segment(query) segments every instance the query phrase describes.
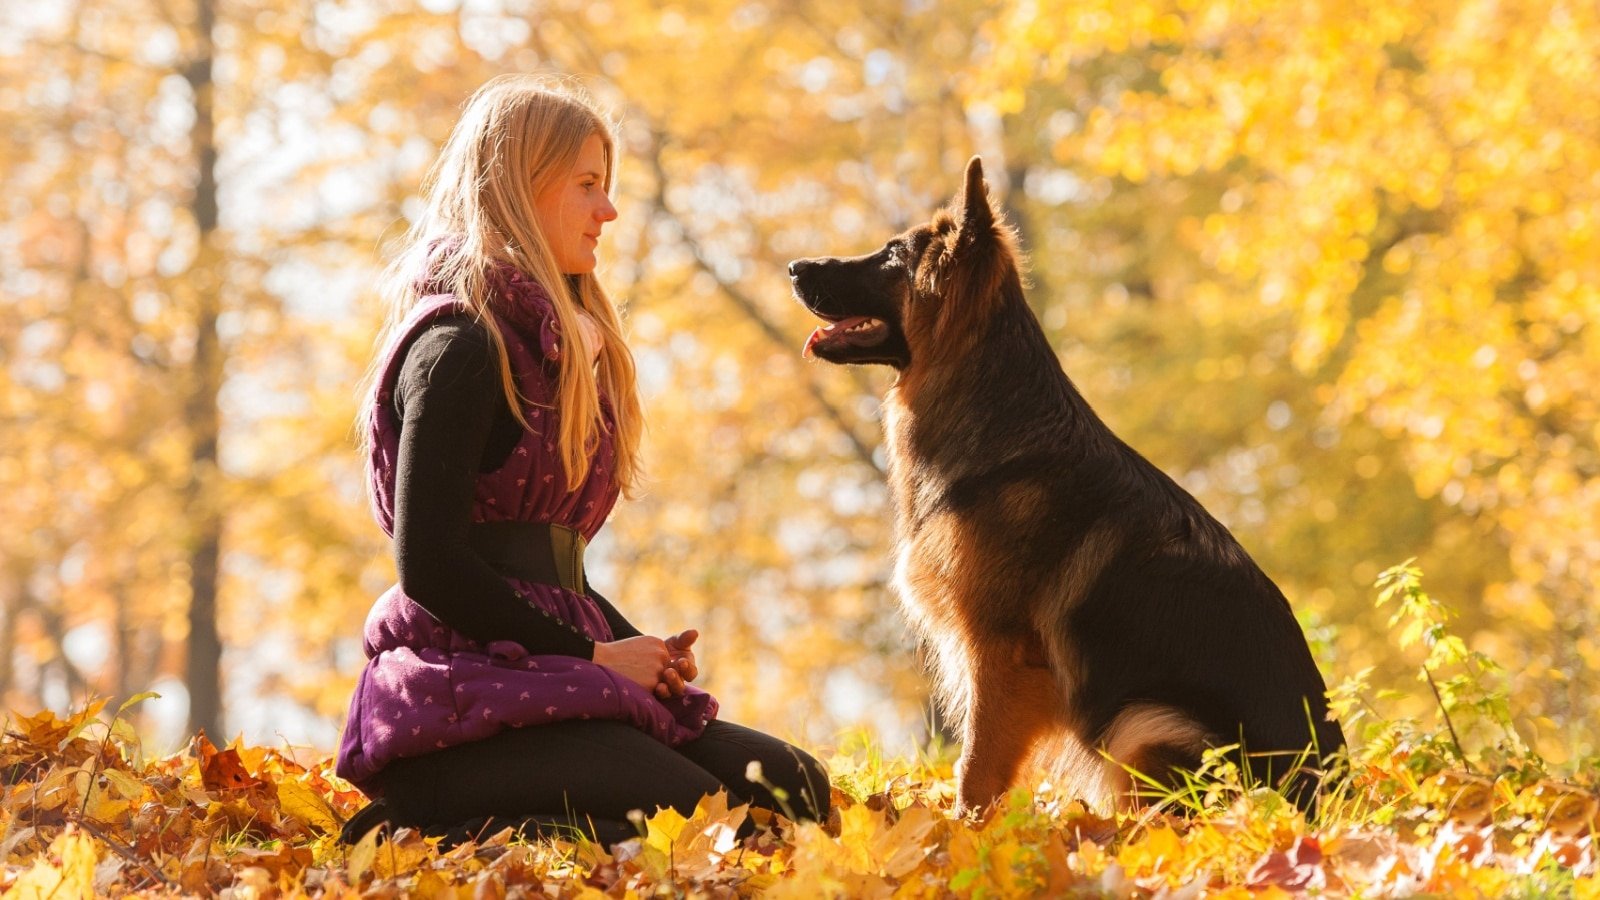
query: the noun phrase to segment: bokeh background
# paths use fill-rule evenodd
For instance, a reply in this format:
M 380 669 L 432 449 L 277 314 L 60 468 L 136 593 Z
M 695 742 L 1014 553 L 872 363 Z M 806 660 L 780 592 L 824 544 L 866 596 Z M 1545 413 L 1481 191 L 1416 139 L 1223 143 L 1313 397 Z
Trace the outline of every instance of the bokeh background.
M 595 582 L 649 631 L 701 627 L 704 680 L 730 716 L 823 747 L 865 736 L 893 750 L 914 746 L 931 728 L 915 652 L 886 585 L 892 541 L 877 414 L 889 373 L 806 364 L 799 351 L 813 324 L 790 296 L 783 267 L 793 256 L 864 252 L 945 202 L 975 152 L 1032 259 L 1030 299 L 1070 375 L 1113 428 L 1208 504 L 1290 594 L 1331 684 L 1366 672 L 1386 716 L 1435 716 L 1427 686 L 1414 680 L 1422 648 L 1398 648 L 1371 585 L 1379 570 L 1414 556 L 1471 646 L 1502 662 L 1518 729 L 1554 762 L 1596 753 L 1600 698 L 1600 399 L 1600 8 L 1590 0 L 905 0 L 898 2 L 530 0 L 0 0 L 0 700 L 18 711 L 159 691 L 133 712 L 160 747 L 178 746 L 192 730 L 330 750 L 362 658 L 358 636 L 368 604 L 394 577 L 385 542 L 367 513 L 352 424 L 378 321 L 374 277 L 417 206 L 418 183 L 471 90 L 501 71 L 575 74 L 618 117 L 625 155 L 601 272 L 626 307 L 650 416 L 648 496 L 621 506 L 596 550 Z

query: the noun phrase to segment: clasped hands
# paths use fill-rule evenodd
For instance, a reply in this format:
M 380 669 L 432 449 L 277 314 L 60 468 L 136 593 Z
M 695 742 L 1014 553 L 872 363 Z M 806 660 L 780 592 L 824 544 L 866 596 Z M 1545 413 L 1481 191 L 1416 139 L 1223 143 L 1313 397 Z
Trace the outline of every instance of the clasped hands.
M 618 672 L 663 700 L 683 696 L 689 683 L 699 675 L 692 647 L 698 636 L 698 630 L 689 629 L 664 639 L 645 635 L 595 645 L 593 657 L 594 662 Z

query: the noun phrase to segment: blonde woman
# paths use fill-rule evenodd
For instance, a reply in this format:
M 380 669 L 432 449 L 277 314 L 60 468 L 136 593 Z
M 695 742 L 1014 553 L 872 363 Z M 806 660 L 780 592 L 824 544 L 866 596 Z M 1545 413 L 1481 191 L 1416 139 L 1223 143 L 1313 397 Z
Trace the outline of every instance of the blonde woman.
M 425 185 L 427 203 L 391 273 L 392 311 L 372 380 L 364 423 L 375 515 L 394 544 L 400 583 L 379 598 L 364 626 L 367 662 L 351 704 L 337 771 L 378 801 L 353 819 L 344 834 L 349 841 L 386 822 L 461 838 L 502 825 L 573 825 L 606 842 L 633 836 L 628 813 L 670 806 L 688 815 L 703 795 L 725 789 L 736 799 L 811 819 L 827 815 L 827 775 L 811 756 L 773 737 L 716 719 L 717 701 L 695 687 L 694 629 L 664 638 L 643 634 L 587 583 L 582 550 L 604 523 L 617 497 L 638 484 L 641 419 L 632 357 L 623 339 L 616 309 L 595 276 L 598 237 L 617 213 L 610 199 L 616 151 L 609 126 L 584 97 L 562 82 L 505 76 L 488 83 L 472 97 Z M 759 762 L 762 785 L 746 779 Z

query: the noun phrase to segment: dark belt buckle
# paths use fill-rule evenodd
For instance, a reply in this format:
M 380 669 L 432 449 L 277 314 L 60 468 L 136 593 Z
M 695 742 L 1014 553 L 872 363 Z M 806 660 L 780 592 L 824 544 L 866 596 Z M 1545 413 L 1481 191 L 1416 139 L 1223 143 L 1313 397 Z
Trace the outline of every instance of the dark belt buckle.
M 584 567 L 584 556 L 587 541 L 579 531 L 560 525 L 550 524 L 550 537 L 552 550 L 560 586 L 575 593 L 583 593 L 586 582 Z

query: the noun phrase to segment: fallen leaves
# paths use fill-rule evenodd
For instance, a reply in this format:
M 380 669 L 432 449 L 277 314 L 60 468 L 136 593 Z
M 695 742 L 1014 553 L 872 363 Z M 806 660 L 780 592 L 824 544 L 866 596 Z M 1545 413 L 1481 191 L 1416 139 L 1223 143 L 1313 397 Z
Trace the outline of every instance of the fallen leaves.
M 95 841 L 75 828 L 69 827 L 58 835 L 43 854 L 9 886 L 6 892 L 7 897 L 19 900 L 44 900 L 48 898 L 69 898 L 92 897 L 96 895 L 95 875 L 99 858 L 98 848 Z
M 104 707 L 94 704 L 63 720 L 50 712 L 11 719 L 0 747 L 0 888 L 8 898 L 229 893 L 234 898 L 321 896 L 499 897 L 533 895 L 576 898 L 655 896 L 851 898 L 1065 896 L 1247 897 L 1562 894 L 1600 900 L 1595 839 L 1600 798 L 1593 781 L 1563 781 L 1520 768 L 1498 777 L 1439 768 L 1423 778 L 1410 774 L 1414 755 L 1361 759 L 1343 801 L 1312 823 L 1271 792 L 1231 792 L 1220 782 L 1203 792 L 1204 804 L 1182 816 L 1165 809 L 1108 819 L 1047 789 L 1015 792 L 983 822 L 952 818 L 949 767 L 922 763 L 903 767 L 840 757 L 833 767 L 854 794 L 835 789 L 832 822 L 796 824 L 712 795 L 687 817 L 669 809 L 640 820 L 640 837 L 608 849 L 580 840 L 524 840 L 508 829 L 450 849 L 409 829 L 344 848 L 335 841 L 339 827 L 366 801 L 333 774 L 327 758 L 306 763 L 277 750 L 235 744 L 219 748 L 199 734 L 183 754 L 145 761 L 131 729 L 99 719 Z
M 1326 887 L 1326 874 L 1322 867 L 1324 856 L 1320 842 L 1311 837 L 1301 837 L 1286 851 L 1272 851 L 1254 865 L 1246 876 L 1246 884 L 1250 887 L 1275 886 L 1289 890 L 1320 889 Z

